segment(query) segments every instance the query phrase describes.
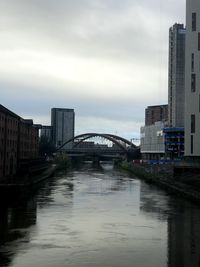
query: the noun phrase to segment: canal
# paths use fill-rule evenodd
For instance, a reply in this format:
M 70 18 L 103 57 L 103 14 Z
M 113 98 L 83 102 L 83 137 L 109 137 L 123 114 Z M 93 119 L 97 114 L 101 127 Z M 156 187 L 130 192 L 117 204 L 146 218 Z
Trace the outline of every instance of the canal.
M 95 169 L 90 165 L 86 165 L 81 169 L 67 173 L 59 173 L 44 183 L 34 196 L 8 207 L 2 205 L 0 213 L 0 266 L 19 267 L 117 267 L 191 267 L 200 266 L 200 208 L 186 201 L 169 195 L 165 192 L 134 177 L 114 169 L 110 165 L 104 164 L 100 169 Z

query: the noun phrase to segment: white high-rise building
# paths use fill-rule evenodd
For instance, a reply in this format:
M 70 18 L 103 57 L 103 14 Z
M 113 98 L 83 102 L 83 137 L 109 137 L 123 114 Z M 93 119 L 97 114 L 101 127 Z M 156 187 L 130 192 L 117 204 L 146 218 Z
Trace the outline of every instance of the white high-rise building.
M 185 76 L 185 39 L 186 31 L 183 24 L 179 24 L 175 23 L 169 30 L 169 55 L 168 78 L 168 106 L 169 104 L 168 111 L 168 125 L 171 127 L 184 127 L 184 113 L 185 91 L 185 82 L 184 84 Z
M 186 62 L 185 69 L 185 156 L 200 156 L 200 0 L 187 0 L 186 3 L 186 51 L 185 58 Z
M 52 133 L 53 141 L 53 142 L 56 147 L 57 148 L 64 144 L 65 142 L 74 137 L 74 126 L 75 116 L 74 109 L 58 108 L 52 108 L 51 111 L 51 123 L 53 134 Z M 72 147 L 72 143 L 68 143 L 64 148 L 70 148 Z

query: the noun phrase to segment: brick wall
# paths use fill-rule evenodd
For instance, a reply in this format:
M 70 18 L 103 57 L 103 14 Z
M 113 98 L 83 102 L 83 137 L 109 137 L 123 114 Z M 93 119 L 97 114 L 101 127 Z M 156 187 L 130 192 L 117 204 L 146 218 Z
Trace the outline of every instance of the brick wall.
M 39 152 L 39 128 L 34 125 L 32 120 L 25 120 L 21 118 L 17 115 L 6 108 L 0 104 L 0 179 L 7 177 L 11 177 L 15 175 L 17 171 L 18 163 L 22 160 L 37 159 Z

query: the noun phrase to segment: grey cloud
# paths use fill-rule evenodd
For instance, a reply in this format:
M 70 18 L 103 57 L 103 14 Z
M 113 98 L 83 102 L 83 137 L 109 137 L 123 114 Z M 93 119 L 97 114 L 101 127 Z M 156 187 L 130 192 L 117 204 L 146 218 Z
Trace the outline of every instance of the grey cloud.
M 76 112 L 77 116 L 83 116 L 87 117 L 91 116 L 104 119 L 116 120 L 126 122 L 134 121 L 139 122 L 144 119 L 143 118 L 144 115 L 140 111 L 144 109 L 146 102 L 138 103 L 138 99 L 126 99 L 122 100 L 110 99 L 104 99 L 92 97 L 88 97 L 86 98 L 68 93 L 59 93 L 59 89 L 52 90 L 52 88 L 50 88 L 44 93 L 42 89 L 30 87 L 31 86 L 18 85 L 10 83 L 4 82 L 5 83 L 0 82 L 1 94 L 1 104 L 7 103 L 9 107 L 13 107 L 14 111 L 22 115 L 25 114 L 31 114 L 34 118 L 34 116 L 45 116 L 50 113 L 50 109 L 53 107 L 63 107 L 74 108 Z M 13 94 L 16 97 L 14 102 L 12 98 Z M 72 84 L 69 89 L 73 91 Z
M 89 59 L 102 60 L 118 65 L 124 64 L 134 71 L 134 64 L 143 71 L 142 66 L 155 67 L 155 60 L 160 69 L 155 71 L 167 72 L 168 28 L 177 21 L 184 22 L 185 4 L 183 0 L 171 0 L 165 1 L 157 0 L 59 0 L 1 0 L 0 5 L 0 50 L 13 52 L 22 49 L 39 51 L 41 53 L 58 54 L 64 57 L 72 55 Z M 159 100 L 165 102 L 162 94 L 159 96 L 145 95 L 142 100 L 135 99 L 134 93 L 128 97 L 123 95 L 119 98 L 94 95 L 89 95 L 85 93 L 87 87 L 94 91 L 100 92 L 101 88 L 97 87 L 92 88 L 93 84 L 83 85 L 68 82 L 64 84 L 58 80 L 53 81 L 48 77 L 39 77 L 40 73 L 24 77 L 24 83 L 9 76 L 13 74 L 8 72 L 7 77 L 0 76 L 1 103 L 22 115 L 39 116 L 49 117 L 51 106 L 68 106 L 76 109 L 76 114 L 88 119 L 93 113 L 93 118 L 115 121 L 112 125 L 116 129 L 116 121 L 123 123 L 139 122 L 143 123 L 144 109 L 149 104 L 159 104 Z M 133 89 L 142 91 L 147 88 L 137 88 L 132 84 Z M 109 84 L 104 90 L 109 90 Z M 65 92 L 59 88 L 65 88 Z M 22 78 L 24 73 L 20 73 Z M 164 87 L 162 83 L 159 87 Z
M 123 60 L 133 59 L 138 60 L 144 60 L 148 57 L 151 62 L 155 53 L 166 52 L 167 46 L 160 48 L 165 50 L 159 52 L 160 46 L 156 44 L 161 41 L 152 28 L 150 32 L 145 26 L 152 23 L 147 16 L 143 22 L 136 13 L 138 7 L 140 12 L 152 13 L 158 17 L 158 29 L 162 24 L 163 17 L 172 16 L 175 20 L 174 7 L 182 7 L 180 0 L 175 2 L 169 1 L 166 3 L 162 1 L 149 1 L 143 0 L 139 2 L 126 0 L 124 1 L 116 1 L 112 0 L 104 1 L 79 0 L 73 1 L 37 1 L 8 0 L 4 5 L 5 11 L 3 17 L 6 17 L 5 23 L 1 23 L 5 29 L 9 27 L 20 32 L 22 36 L 21 45 L 28 46 L 32 44 L 37 46 L 38 42 L 40 46 L 44 42 L 44 49 L 61 49 L 63 53 L 74 53 L 90 57 L 95 57 L 116 58 Z M 167 32 L 159 31 L 163 38 L 167 39 Z M 131 16 L 126 24 L 127 16 L 127 12 Z M 41 43 L 36 39 L 42 39 Z

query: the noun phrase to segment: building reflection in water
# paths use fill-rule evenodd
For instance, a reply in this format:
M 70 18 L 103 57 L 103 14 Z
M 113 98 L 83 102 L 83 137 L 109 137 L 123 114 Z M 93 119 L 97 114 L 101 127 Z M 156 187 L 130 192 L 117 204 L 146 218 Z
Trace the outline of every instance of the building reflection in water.
M 0 266 L 9 266 L 10 262 L 11 262 L 17 248 L 17 240 L 23 240 L 23 242 L 29 242 L 30 232 L 30 226 L 36 225 L 36 215 L 37 207 L 35 198 L 23 203 L 16 207 L 1 207 L 0 218 Z
M 35 196 L 27 200 L 24 200 L 9 206 L 0 206 L 0 266 L 2 267 L 11 266 L 14 258 L 16 256 L 22 245 L 29 243 L 31 239 L 31 233 L 35 230 L 35 226 L 37 222 L 37 207 L 42 208 L 51 204 L 54 200 L 53 191 L 59 184 L 60 178 L 62 182 L 62 175 L 46 181 L 35 195 Z M 66 183 L 65 191 L 63 190 L 62 194 L 71 198 L 73 197 L 73 183 Z M 73 177 L 70 178 L 73 180 Z
M 195 267 L 200 266 L 200 208 L 193 204 L 180 198 L 172 197 L 168 198 L 168 196 L 163 195 L 163 191 L 160 195 L 159 190 L 153 186 L 151 191 L 144 189 L 150 185 L 143 184 L 140 199 L 140 210 L 144 212 L 150 216 L 155 216 L 161 220 L 167 221 L 168 241 L 168 267 Z
M 182 200 L 176 200 L 176 205 L 173 206 L 172 214 L 169 216 L 168 223 L 168 267 L 195 267 L 200 266 L 200 208 L 190 203 L 186 202 Z

